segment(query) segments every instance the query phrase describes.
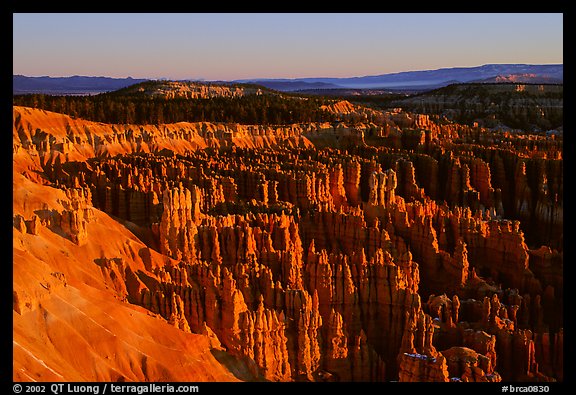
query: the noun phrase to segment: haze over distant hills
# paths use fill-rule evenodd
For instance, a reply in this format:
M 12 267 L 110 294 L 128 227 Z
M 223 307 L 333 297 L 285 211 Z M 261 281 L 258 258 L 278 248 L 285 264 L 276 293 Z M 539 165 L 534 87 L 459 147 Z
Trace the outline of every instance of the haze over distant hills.
M 456 83 L 479 82 L 512 82 L 535 83 L 563 83 L 563 64 L 539 65 L 517 64 L 488 64 L 482 66 L 445 68 L 434 70 L 410 71 L 370 76 L 343 78 L 307 78 L 285 79 L 247 79 L 231 81 L 237 83 L 255 83 L 273 89 L 281 91 L 292 91 L 310 89 L 340 89 L 344 88 L 365 89 L 383 88 L 400 89 L 418 89 L 422 90 L 433 89 Z M 145 79 L 76 76 L 68 77 L 30 77 L 14 74 L 13 79 L 13 94 L 36 93 L 63 94 L 89 94 L 116 90 L 147 80 Z
M 13 75 L 13 94 L 39 93 L 56 94 L 83 94 L 98 93 L 116 90 L 135 84 L 146 81 L 148 79 L 134 79 L 130 77 L 125 78 L 97 77 L 86 76 L 54 77 L 45 76 L 37 77 L 31 77 L 20 75 Z
M 506 79 L 513 80 L 515 76 L 520 75 L 524 76 L 522 82 L 546 83 L 563 83 L 563 64 L 543 65 L 513 64 L 488 64 L 483 66 L 473 67 L 463 67 L 445 68 L 434 70 L 411 71 L 370 76 L 346 78 L 308 78 L 286 79 L 259 79 L 241 80 L 237 82 L 248 82 L 260 84 L 273 89 L 286 90 L 295 90 L 321 88 L 354 88 L 358 89 L 379 88 L 416 88 L 414 87 L 433 89 L 455 83 L 478 82 L 499 77 Z

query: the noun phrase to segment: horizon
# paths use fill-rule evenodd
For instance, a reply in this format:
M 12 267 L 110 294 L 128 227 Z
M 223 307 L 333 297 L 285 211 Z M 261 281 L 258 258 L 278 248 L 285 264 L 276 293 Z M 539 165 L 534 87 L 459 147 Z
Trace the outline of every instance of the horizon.
M 13 75 L 60 78 L 75 76 L 89 76 L 115 78 L 222 81 L 265 79 L 347 78 L 443 69 L 478 67 L 491 64 L 563 65 L 563 13 L 518 14 L 502 13 L 436 14 L 355 14 L 281 14 L 17 14 L 13 16 Z
M 31 78 L 70 78 L 77 77 L 100 78 L 123 79 L 139 79 L 156 80 L 179 81 L 194 81 L 215 82 L 219 81 L 230 82 L 237 82 L 255 80 L 259 80 L 263 81 L 270 80 L 286 80 L 286 81 L 310 78 L 326 79 L 333 78 L 340 78 L 344 79 L 349 78 L 359 78 L 406 73 L 413 72 L 431 71 L 442 70 L 461 69 L 476 68 L 493 65 L 516 65 L 539 66 L 563 66 L 563 63 L 541 63 L 537 64 L 523 63 L 491 63 L 473 66 L 462 66 L 444 67 L 436 69 L 412 70 L 401 71 L 374 75 L 366 75 L 360 76 L 354 75 L 339 77 L 321 77 L 323 76 L 287 78 L 283 77 L 271 78 L 259 78 L 228 80 L 214 80 L 187 78 L 171 79 L 172 78 L 162 77 L 157 78 L 128 76 L 114 77 L 103 75 L 77 75 L 79 74 L 62 76 L 38 75 L 33 75 L 13 74 L 13 76 L 19 76 Z

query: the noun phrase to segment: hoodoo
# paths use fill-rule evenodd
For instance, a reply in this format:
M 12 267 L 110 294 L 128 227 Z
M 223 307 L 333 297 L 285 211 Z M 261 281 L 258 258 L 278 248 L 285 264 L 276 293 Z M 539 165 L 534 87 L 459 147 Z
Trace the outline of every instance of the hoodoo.
M 563 380 L 563 170 L 561 137 L 492 130 L 398 109 L 383 112 L 338 100 L 320 109 L 340 121 L 255 125 L 207 121 L 148 124 L 102 123 L 29 107 L 13 106 L 14 381 L 471 381 L 478 382 Z M 196 86 L 165 82 L 153 94 L 166 100 L 224 97 L 239 98 L 259 92 L 232 87 Z

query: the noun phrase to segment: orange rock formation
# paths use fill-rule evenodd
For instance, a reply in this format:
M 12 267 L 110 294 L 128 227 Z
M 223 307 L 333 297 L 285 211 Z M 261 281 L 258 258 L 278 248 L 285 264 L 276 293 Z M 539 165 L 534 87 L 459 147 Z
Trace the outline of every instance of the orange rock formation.
M 493 147 L 487 131 L 454 124 L 442 125 L 425 116 L 398 111 L 377 114 L 380 124 L 360 123 L 354 126 L 317 124 L 270 127 L 204 123 L 145 126 L 98 124 L 30 108 L 14 107 L 13 155 L 14 167 L 14 380 L 113 380 L 431 381 L 563 380 L 562 160 L 552 147 L 547 155 L 534 155 L 518 137 L 504 148 Z M 347 114 L 361 111 L 345 101 L 326 109 Z M 547 147 L 545 140 L 534 140 L 533 147 Z

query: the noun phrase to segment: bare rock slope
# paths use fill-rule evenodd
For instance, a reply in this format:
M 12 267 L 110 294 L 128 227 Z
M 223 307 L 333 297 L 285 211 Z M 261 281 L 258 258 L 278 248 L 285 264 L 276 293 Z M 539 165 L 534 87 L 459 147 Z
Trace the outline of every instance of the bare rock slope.
M 14 380 L 333 381 L 486 381 L 563 380 L 562 141 L 541 136 L 521 136 L 438 122 L 427 116 L 396 111 L 378 113 L 376 123 L 302 124 L 267 127 L 252 125 L 193 123 L 148 126 L 98 124 L 30 108 L 14 107 L 13 153 L 14 157 Z M 363 111 L 342 103 L 331 110 L 344 113 Z

